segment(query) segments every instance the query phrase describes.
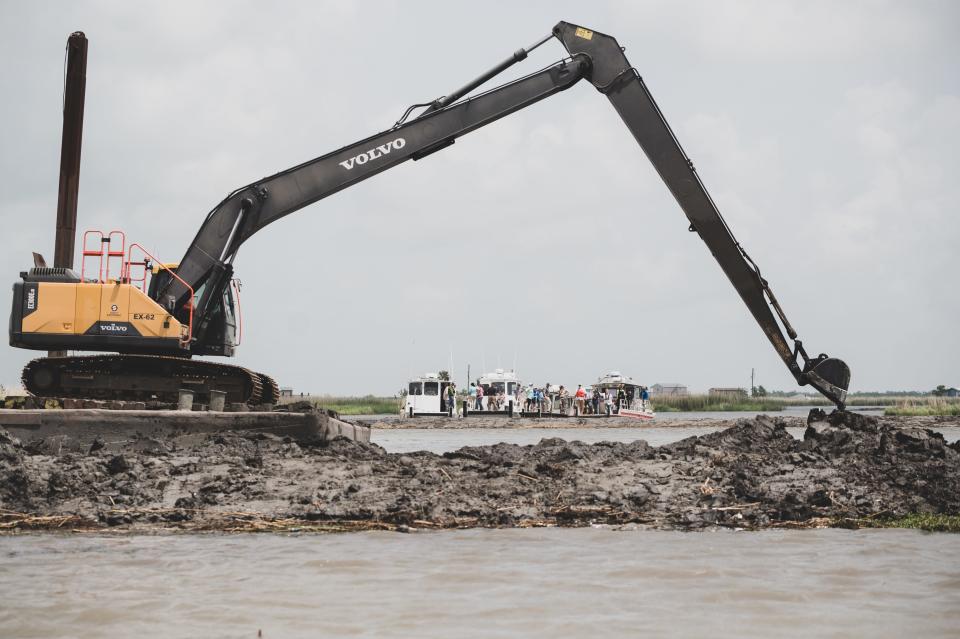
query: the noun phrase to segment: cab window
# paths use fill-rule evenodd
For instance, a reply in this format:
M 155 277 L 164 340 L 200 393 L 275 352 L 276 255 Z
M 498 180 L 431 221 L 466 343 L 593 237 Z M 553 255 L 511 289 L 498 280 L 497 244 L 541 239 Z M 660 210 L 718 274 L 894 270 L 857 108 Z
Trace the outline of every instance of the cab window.
M 409 385 L 409 395 L 422 395 L 422 384 L 419 382 L 411 382 Z
M 439 391 L 439 382 L 424 382 L 424 395 L 433 396 L 438 395 Z

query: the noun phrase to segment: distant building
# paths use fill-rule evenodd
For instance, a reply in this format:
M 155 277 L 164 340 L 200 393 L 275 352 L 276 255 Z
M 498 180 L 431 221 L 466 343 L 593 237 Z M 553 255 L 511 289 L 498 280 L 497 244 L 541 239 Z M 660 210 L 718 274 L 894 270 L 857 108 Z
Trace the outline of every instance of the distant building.
M 688 395 L 688 390 L 686 386 L 678 383 L 657 383 L 650 387 L 650 395 L 656 397 L 661 396 L 684 396 Z
M 281 388 L 280 389 L 280 397 L 292 397 L 293 395 L 293 389 L 288 387 L 283 387 Z
M 960 389 L 952 387 L 945 390 L 944 396 L 954 398 L 960 396 Z
M 711 388 L 707 391 L 710 397 L 728 399 L 742 399 L 748 397 L 747 389 L 731 387 L 720 387 L 716 388 Z

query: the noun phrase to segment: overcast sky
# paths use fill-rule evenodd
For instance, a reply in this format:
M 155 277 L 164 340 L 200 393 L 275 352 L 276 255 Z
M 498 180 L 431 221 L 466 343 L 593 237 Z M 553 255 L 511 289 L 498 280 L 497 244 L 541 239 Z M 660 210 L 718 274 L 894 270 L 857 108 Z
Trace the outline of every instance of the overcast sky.
M 960 4 L 949 2 L 207 2 L 0 2 L 0 85 L 1 273 L 11 284 L 37 249 L 52 260 L 59 161 L 64 45 L 70 32 L 82 29 L 90 40 L 78 228 L 119 228 L 167 261 L 179 260 L 207 212 L 230 190 L 390 127 L 408 105 L 446 94 L 566 20 L 615 36 L 645 80 L 735 234 L 761 268 L 810 353 L 826 352 L 849 362 L 854 390 L 929 389 L 937 384 L 960 385 L 960 210 Z M 698 391 L 713 386 L 748 386 L 752 367 L 766 388 L 797 389 L 787 370 L 606 99 L 587 82 L 458 140 L 455 145 L 420 162 L 409 162 L 273 224 L 243 245 L 234 267 L 243 283 L 244 336 L 236 363 L 270 373 L 297 392 L 391 394 L 411 375 L 453 366 L 456 379 L 515 362 L 525 381 L 587 385 L 604 371 L 619 370 L 647 384 L 678 381 Z M 566 54 L 554 40 L 505 74 L 504 80 L 539 69 Z M 37 352 L 0 348 L 0 384 L 16 384 L 20 368 Z

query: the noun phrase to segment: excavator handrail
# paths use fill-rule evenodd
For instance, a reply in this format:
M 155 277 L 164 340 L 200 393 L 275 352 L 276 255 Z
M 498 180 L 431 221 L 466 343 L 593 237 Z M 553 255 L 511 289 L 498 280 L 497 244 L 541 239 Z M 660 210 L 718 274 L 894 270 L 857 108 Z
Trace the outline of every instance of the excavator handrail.
M 186 338 L 181 334 L 179 341 L 182 347 L 186 347 L 191 343 L 193 335 L 194 290 L 174 271 L 161 262 L 142 246 L 138 243 L 132 243 L 129 247 L 127 253 L 127 257 L 122 269 L 121 281 L 129 281 L 130 267 L 132 260 L 132 255 L 134 248 L 138 249 L 157 266 L 160 270 L 164 270 L 186 287 L 189 292 L 189 300 L 186 305 L 188 312 L 188 329 Z
M 231 278 L 231 286 L 235 294 L 236 306 L 237 336 L 234 346 L 240 346 L 242 342 L 243 332 L 243 327 L 241 303 L 240 297 L 241 287 L 241 281 L 237 278 Z
M 103 231 L 95 229 L 89 229 L 84 232 L 82 241 L 81 264 L 81 279 L 86 281 L 86 262 L 88 257 L 98 257 L 99 261 L 96 281 L 100 283 L 103 279 L 104 239 L 104 235 Z M 87 238 L 92 235 L 98 235 L 98 248 L 95 250 L 88 246 Z

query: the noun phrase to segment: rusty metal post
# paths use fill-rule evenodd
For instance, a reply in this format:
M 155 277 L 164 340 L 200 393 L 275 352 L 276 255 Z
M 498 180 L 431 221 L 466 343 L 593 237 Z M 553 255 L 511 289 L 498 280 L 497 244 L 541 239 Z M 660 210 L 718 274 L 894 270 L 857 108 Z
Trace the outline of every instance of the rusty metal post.
M 70 35 L 67 44 L 67 65 L 64 90 L 63 123 L 54 260 L 54 267 L 73 268 L 75 240 L 84 107 L 88 42 L 84 33 L 78 31 Z
M 84 33 L 78 31 L 70 35 L 67 42 L 67 58 L 63 99 L 63 123 L 54 255 L 53 267 L 73 268 L 82 138 L 88 42 Z M 49 357 L 66 357 L 66 351 L 49 351 Z

